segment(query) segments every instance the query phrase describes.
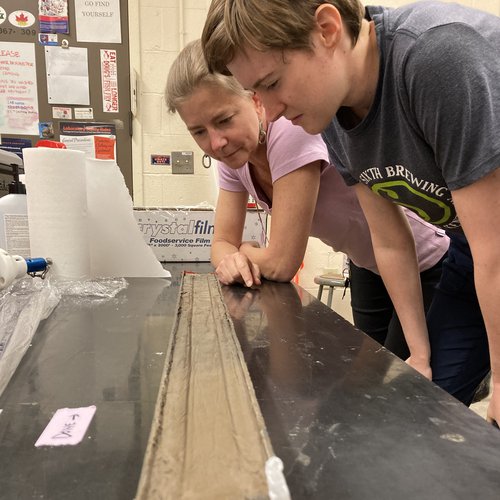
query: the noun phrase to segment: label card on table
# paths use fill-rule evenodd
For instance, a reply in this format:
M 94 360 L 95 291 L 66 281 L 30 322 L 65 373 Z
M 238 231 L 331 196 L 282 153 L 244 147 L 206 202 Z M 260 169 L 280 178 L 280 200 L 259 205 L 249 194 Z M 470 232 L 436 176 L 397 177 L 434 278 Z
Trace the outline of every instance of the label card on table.
M 75 445 L 81 442 L 94 415 L 97 407 L 93 405 L 92 406 L 79 408 L 63 408 L 56 411 L 51 420 L 35 444 L 35 447 L 47 446 Z

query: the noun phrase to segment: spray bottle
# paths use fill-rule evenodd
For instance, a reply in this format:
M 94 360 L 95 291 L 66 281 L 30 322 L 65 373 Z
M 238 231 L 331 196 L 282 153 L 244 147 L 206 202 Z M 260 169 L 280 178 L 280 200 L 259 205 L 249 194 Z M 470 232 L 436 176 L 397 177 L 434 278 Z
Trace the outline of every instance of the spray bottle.
M 6 151 L 0 149 L 0 172 L 13 175 L 13 180 L 9 185 L 9 194 L 0 198 L 0 247 L 9 253 L 19 255 L 26 258 L 30 256 L 29 233 L 27 211 L 27 205 L 26 190 L 24 185 L 20 179 L 20 175 L 23 171 L 22 166 L 22 160 L 16 154 Z

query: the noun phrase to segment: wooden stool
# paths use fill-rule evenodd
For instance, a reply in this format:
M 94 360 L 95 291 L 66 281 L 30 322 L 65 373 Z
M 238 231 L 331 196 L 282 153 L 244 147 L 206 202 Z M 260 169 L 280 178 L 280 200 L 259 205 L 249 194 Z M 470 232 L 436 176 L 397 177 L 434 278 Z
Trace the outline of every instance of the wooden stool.
M 324 286 L 328 286 L 329 288 L 327 303 L 328 306 L 331 307 L 333 296 L 333 292 L 336 287 L 340 287 L 344 288 L 349 284 L 346 278 L 340 275 L 330 275 L 327 274 L 318 276 L 314 277 L 314 282 L 319 285 L 318 293 L 317 297 L 321 302 L 323 291 Z

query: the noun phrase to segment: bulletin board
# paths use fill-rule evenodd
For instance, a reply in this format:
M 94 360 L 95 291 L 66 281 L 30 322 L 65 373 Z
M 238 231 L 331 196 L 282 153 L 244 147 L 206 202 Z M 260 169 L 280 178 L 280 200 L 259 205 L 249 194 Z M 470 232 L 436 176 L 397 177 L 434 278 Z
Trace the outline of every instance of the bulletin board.
M 130 193 L 132 194 L 132 121 L 130 93 L 130 74 L 128 28 L 128 0 L 0 0 L 0 148 L 22 154 L 22 148 L 34 146 L 41 138 L 65 142 L 68 148 L 85 150 L 88 155 L 105 159 L 114 156 L 123 174 Z M 5 183 L 0 178 L 0 196 Z

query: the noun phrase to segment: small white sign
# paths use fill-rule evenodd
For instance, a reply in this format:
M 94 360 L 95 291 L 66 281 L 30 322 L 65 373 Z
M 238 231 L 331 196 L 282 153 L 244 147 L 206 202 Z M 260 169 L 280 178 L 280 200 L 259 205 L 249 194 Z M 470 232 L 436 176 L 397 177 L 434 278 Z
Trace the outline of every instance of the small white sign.
M 88 407 L 74 408 L 63 408 L 56 411 L 51 420 L 35 444 L 35 447 L 48 446 L 76 445 L 81 442 L 94 415 L 97 407 L 93 405 Z
M 84 119 L 93 119 L 93 108 L 74 108 L 75 120 Z
M 61 107 L 55 106 L 53 107 L 52 108 L 52 117 L 58 119 L 71 119 L 72 117 L 72 108 L 68 107 Z

